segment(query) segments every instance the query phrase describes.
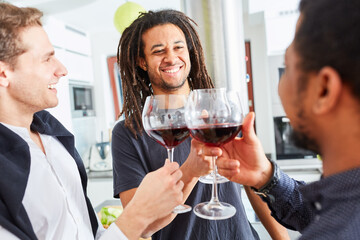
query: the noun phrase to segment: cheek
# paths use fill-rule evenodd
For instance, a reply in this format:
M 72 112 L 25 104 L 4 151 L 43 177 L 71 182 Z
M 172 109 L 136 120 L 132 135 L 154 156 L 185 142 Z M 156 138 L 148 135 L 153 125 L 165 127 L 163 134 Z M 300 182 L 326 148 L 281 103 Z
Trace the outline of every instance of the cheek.
M 294 101 L 293 96 L 294 98 L 294 93 L 293 93 L 290 85 L 289 80 L 282 77 L 279 83 L 278 88 L 278 93 L 284 110 L 286 114 L 287 115 L 291 115 L 289 111 L 290 111 L 289 106 L 292 105 L 293 101 Z
M 281 77 L 281 78 L 278 85 L 278 94 L 280 98 L 281 101 L 283 101 L 282 98 L 283 98 L 284 90 L 284 79 L 285 81 L 284 77 Z

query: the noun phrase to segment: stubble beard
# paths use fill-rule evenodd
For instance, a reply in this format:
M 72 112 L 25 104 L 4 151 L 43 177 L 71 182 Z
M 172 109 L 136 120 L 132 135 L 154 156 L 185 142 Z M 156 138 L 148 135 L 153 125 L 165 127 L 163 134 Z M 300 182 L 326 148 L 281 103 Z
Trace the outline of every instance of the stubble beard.
M 319 145 L 315 139 L 309 134 L 309 129 L 305 126 L 307 126 L 309 121 L 305 115 L 305 114 L 302 108 L 300 110 L 297 115 L 299 120 L 300 118 L 300 122 L 296 128 L 295 130 L 293 126 L 293 128 L 292 132 L 290 134 L 290 139 L 297 147 L 305 149 L 321 154 Z
M 171 92 L 179 89 L 182 88 L 187 80 L 187 78 L 185 78 L 180 82 L 181 83 L 176 85 L 176 86 L 169 84 L 164 81 L 161 82 L 160 87 L 161 88 L 166 91 Z

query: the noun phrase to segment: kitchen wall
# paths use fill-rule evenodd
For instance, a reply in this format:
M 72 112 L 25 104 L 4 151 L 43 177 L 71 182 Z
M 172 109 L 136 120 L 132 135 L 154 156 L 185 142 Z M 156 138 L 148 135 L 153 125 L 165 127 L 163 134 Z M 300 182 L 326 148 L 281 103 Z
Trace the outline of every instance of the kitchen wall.
M 270 153 L 275 160 L 275 149 L 273 116 L 284 116 L 285 114 L 278 95 L 277 88 L 279 80 L 279 68 L 284 66 L 284 54 L 286 49 L 293 39 L 297 19 L 299 14 L 297 9 L 299 0 L 281 0 L 275 1 L 253 0 L 243 0 L 244 5 L 243 10 L 245 39 L 250 41 L 251 47 L 252 66 L 256 120 L 256 124 L 257 134 L 261 141 L 266 153 Z
M 98 138 L 101 131 L 103 131 L 104 135 L 104 139 L 109 139 L 109 133 L 110 129 L 114 126 L 116 119 L 114 108 L 113 99 L 111 90 L 110 85 L 109 74 L 107 64 L 107 57 L 112 56 L 116 56 L 117 50 L 118 42 L 121 36 L 119 32 L 115 31 L 108 31 L 106 32 L 98 32 L 90 34 L 91 43 L 92 47 L 93 61 L 94 71 L 94 85 L 95 93 L 98 97 L 96 102 L 97 116 L 97 123 L 98 127 L 97 132 Z
M 245 39 L 250 41 L 251 45 L 251 51 L 253 82 L 254 99 L 256 118 L 256 126 L 257 134 L 263 146 L 265 152 L 273 154 L 275 153 L 274 133 L 273 129 L 271 97 L 271 90 L 270 88 L 271 84 L 269 76 L 266 36 L 264 17 L 264 12 L 261 12 L 253 14 L 249 14 L 247 10 L 244 13 L 244 31 Z

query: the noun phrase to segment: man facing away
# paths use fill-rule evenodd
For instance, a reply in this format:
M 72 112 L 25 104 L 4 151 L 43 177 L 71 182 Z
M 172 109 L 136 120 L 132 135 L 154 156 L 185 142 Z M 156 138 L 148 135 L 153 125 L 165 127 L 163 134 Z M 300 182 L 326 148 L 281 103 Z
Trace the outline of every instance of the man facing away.
M 221 148 L 202 148 L 205 153 L 222 155 L 218 160 L 219 172 L 233 181 L 251 186 L 268 203 L 274 217 L 285 226 L 300 231 L 302 235 L 300 239 L 348 240 L 359 239 L 360 233 L 360 88 L 360 2 L 356 0 L 301 0 L 300 5 L 300 14 L 294 39 L 285 54 L 285 72 L 280 81 L 278 90 L 285 111 L 294 130 L 293 136 L 297 145 L 320 153 L 323 163 L 323 176 L 321 180 L 307 185 L 294 180 L 278 169 L 277 165 L 268 161 L 265 156 L 260 143 L 253 130 L 254 114 L 249 114 L 243 124 L 243 138 L 234 140 Z
M 7 3 L 0 3 L 0 239 L 138 239 L 142 233 L 154 221 L 170 214 L 172 209 L 182 201 L 183 195 L 182 191 L 183 183 L 180 179 L 182 174 L 177 163 L 170 163 L 145 177 L 133 199 L 127 206 L 120 217 L 105 232 L 98 220 L 89 200 L 86 195 L 87 176 L 82 161 L 74 146 L 74 137 L 52 116 L 43 109 L 54 107 L 58 104 L 56 85 L 61 77 L 67 75 L 67 70 L 55 57 L 54 49 L 42 27 L 40 19 L 43 13 L 33 8 L 19 8 Z

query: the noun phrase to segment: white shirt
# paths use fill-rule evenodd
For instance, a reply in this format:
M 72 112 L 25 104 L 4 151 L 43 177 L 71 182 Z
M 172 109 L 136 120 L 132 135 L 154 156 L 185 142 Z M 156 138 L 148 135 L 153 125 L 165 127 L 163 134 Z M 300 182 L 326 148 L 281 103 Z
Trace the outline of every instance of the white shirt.
M 25 192 L 24 197 L 22 202 L 28 215 L 37 238 L 53 240 L 61 239 L 72 240 L 70 239 L 83 240 L 94 239 L 89 216 L 79 173 L 75 161 L 62 144 L 55 138 L 51 136 L 40 134 L 46 155 L 42 151 L 32 140 L 26 128 L 17 127 L 6 124 L 3 124 L 21 137 L 28 143 L 30 150 L 31 161 L 29 177 Z M 123 240 L 127 239 L 116 225 L 112 224 L 106 232 L 99 221 L 99 226 L 95 240 L 115 239 L 119 239 Z M 18 239 L 16 236 L 0 226 L 0 239 Z

